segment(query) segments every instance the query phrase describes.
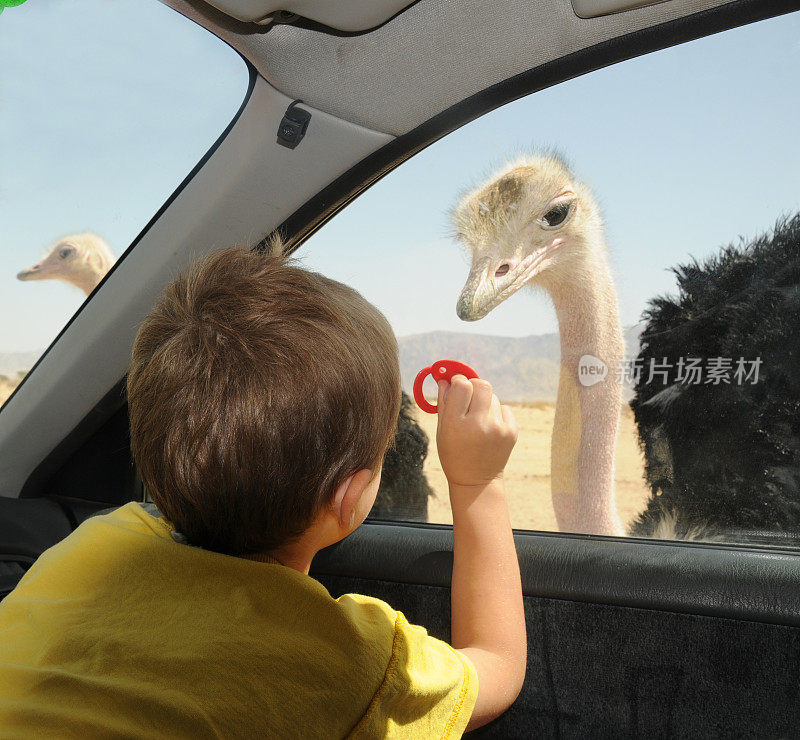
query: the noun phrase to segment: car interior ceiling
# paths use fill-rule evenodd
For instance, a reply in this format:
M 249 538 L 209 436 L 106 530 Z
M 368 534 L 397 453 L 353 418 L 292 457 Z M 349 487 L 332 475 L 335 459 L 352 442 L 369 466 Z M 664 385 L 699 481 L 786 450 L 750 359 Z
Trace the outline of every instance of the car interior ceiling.
M 563 1 L 548 15 L 544 4 L 513 2 L 501 13 L 495 3 L 461 0 L 451 3 L 416 2 L 373 31 L 344 35 L 286 23 L 258 32 L 197 0 L 164 0 L 166 4 L 219 35 L 248 59 L 253 77 L 247 100 L 227 131 L 148 226 L 75 321 L 75 328 L 62 334 L 38 368 L 1 412 L 11 431 L 0 437 L 0 580 L 0 599 L 10 591 L 38 556 L 99 510 L 146 498 L 131 457 L 124 378 L 132 331 L 108 344 L 88 326 L 113 312 L 110 303 L 99 305 L 106 286 L 120 285 L 148 267 L 148 292 L 118 321 L 133 327 L 164 282 L 163 274 L 190 261 L 189 234 L 181 234 L 180 249 L 154 263 L 134 262 L 140 240 L 143 255 L 184 228 L 188 218 L 217 196 L 199 189 L 205 165 L 210 179 L 273 137 L 282 112 L 296 96 L 308 101 L 323 129 L 337 145 L 324 141 L 304 161 L 322 161 L 306 188 L 298 186 L 268 215 L 254 215 L 241 192 L 227 193 L 207 219 L 224 217 L 208 241 L 209 250 L 234 221 L 239 234 L 267 235 L 280 225 L 293 248 L 368 186 L 435 139 L 502 103 L 590 69 L 717 30 L 798 9 L 797 0 L 673 1 L 594 21 L 574 20 Z M 527 678 L 520 697 L 508 712 L 470 737 L 668 737 L 681 736 L 791 737 L 800 735 L 794 719 L 800 709 L 800 559 L 790 549 L 612 538 L 517 531 L 529 645 Z M 373 521 L 318 556 L 311 571 L 335 597 L 351 591 L 383 598 L 440 639 L 449 639 L 452 529 L 441 525 Z M 463 68 L 470 44 L 440 44 L 438 38 L 462 34 L 463 18 L 471 18 L 471 43 L 487 32 L 516 50 L 489 89 L 480 85 L 482 69 L 456 86 L 436 70 Z M 50 416 L 59 401 L 46 390 L 62 380 L 55 370 L 56 353 L 63 373 L 82 373 L 80 362 L 103 364 L 99 396 Z M 289 152 L 281 162 L 252 159 L 234 187 L 254 189 L 295 170 Z M 431 77 L 421 89 L 412 70 L 403 68 L 402 52 L 411 37 L 430 58 Z M 530 25 L 538 38 L 568 29 L 558 43 L 531 54 Z M 44 435 L 33 461 L 15 466 L 22 455 L 19 433 L 24 440 Z M 269 135 L 262 141 L 258 118 L 269 120 Z M 45 439 L 43 419 L 53 420 L 52 438 Z M 76 359 L 81 352 L 93 353 L 93 360 Z M 79 332 L 94 338 L 87 349 Z M 383 74 L 394 84 L 378 84 Z

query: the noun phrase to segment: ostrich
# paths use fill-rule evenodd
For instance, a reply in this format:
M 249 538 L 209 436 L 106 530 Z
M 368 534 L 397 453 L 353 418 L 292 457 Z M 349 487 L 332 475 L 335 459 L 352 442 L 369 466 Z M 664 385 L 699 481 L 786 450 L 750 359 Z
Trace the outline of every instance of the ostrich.
M 716 255 L 673 268 L 678 284 L 678 296 L 653 298 L 645 312 L 639 359 L 645 368 L 652 362 L 676 367 L 681 358 L 697 358 L 707 364 L 717 357 L 732 360 L 727 382 L 689 382 L 697 379 L 672 373 L 668 383 L 647 383 L 643 372 L 636 384 L 632 406 L 646 460 L 645 472 L 653 493 L 644 512 L 632 523 L 631 534 L 650 537 L 664 527 L 674 536 L 748 540 L 797 539 L 800 528 L 800 333 L 800 213 L 777 222 L 771 235 L 763 235 L 749 243 L 726 246 Z M 737 373 L 739 357 L 749 360 L 741 366 L 749 377 Z
M 423 467 L 428 451 L 428 437 L 413 416 L 414 404 L 408 395 L 403 392 L 400 412 L 394 446 L 388 450 L 383 464 L 381 482 L 375 503 L 370 513 L 370 518 L 396 520 L 428 521 L 428 498 L 433 495 L 433 491 L 423 472 Z
M 675 368 L 681 358 L 757 358 L 763 366 L 762 382 L 689 384 L 675 376 L 671 385 L 651 384 L 644 373 L 639 376 L 632 405 L 645 458 L 645 475 L 652 491 L 646 507 L 630 528 L 631 535 L 683 539 L 783 539 L 800 528 L 800 377 L 800 337 L 795 329 L 800 322 L 800 214 L 779 222 L 771 236 L 762 236 L 750 245 L 728 246 L 718 256 L 676 268 L 680 296 L 652 300 L 646 313 L 639 363 L 647 366 L 651 360 Z M 615 292 L 607 262 L 602 223 L 593 196 L 557 157 L 533 156 L 507 166 L 479 188 L 465 195 L 452 212 L 457 237 L 472 250 L 472 268 L 456 307 L 463 320 L 478 320 L 524 285 L 544 288 L 551 296 L 557 313 L 561 343 L 561 372 L 551 450 L 552 500 L 560 530 L 614 535 L 625 534 L 615 510 L 613 484 L 613 455 L 621 401 L 617 382 L 577 383 L 580 360 L 586 356 L 601 359 L 612 373 L 624 355 Z
M 614 373 L 624 353 L 616 295 L 606 255 L 601 216 L 590 190 L 576 180 L 562 161 L 555 156 L 532 156 L 513 162 L 492 176 L 488 182 L 464 196 L 453 211 L 455 236 L 472 251 L 472 268 L 457 303 L 457 315 L 466 322 L 480 319 L 525 285 L 544 289 L 552 299 L 559 324 L 561 365 L 551 449 L 551 494 L 559 530 L 621 536 L 624 531 L 617 512 L 614 495 L 614 452 L 622 398 L 620 386 L 611 378 L 592 385 L 578 383 L 579 367 L 583 358 Z
M 76 286 L 88 295 L 93 291 L 114 263 L 115 258 L 105 241 L 94 233 L 86 232 L 64 237 L 55 243 L 44 258 L 32 266 L 18 273 L 16 278 L 23 281 L 58 279 Z

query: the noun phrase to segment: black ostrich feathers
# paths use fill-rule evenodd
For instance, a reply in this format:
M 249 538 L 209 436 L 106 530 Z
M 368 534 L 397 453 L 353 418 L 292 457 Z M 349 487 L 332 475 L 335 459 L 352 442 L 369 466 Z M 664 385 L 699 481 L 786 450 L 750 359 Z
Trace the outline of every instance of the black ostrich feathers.
M 428 436 L 412 416 L 413 402 L 407 394 L 403 392 L 394 447 L 388 450 L 383 464 L 381 483 L 376 501 L 370 514 L 370 518 L 396 520 L 427 521 L 428 515 L 428 498 L 434 493 L 423 472 L 423 467 L 428 451 Z
M 763 541 L 800 539 L 800 213 L 779 221 L 772 232 L 754 240 L 724 247 L 718 255 L 674 268 L 678 286 L 678 296 L 653 298 L 643 316 L 646 326 L 641 337 L 641 372 L 632 404 L 646 461 L 645 475 L 653 493 L 647 507 L 631 527 L 631 534 L 646 537 L 658 533 L 661 520 L 672 521 L 675 536 Z M 718 358 L 731 358 L 730 382 L 676 382 L 674 367 L 689 358 L 700 358 L 706 368 Z M 749 363 L 760 359 L 758 382 L 733 375 L 740 357 Z M 674 368 L 668 383 L 648 382 L 650 361 Z

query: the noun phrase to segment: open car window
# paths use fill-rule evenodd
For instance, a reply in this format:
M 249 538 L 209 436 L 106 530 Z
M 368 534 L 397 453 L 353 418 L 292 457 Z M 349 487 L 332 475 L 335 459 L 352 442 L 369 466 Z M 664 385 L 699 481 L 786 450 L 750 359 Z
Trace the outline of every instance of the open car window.
M 404 391 L 410 395 L 417 371 L 442 358 L 458 359 L 472 366 L 513 410 L 521 432 L 505 476 L 514 528 L 795 546 L 800 544 L 800 383 L 795 358 L 800 355 L 800 153 L 795 134 L 800 102 L 798 79 L 800 15 L 795 12 L 607 67 L 502 107 L 444 138 L 379 182 L 310 239 L 296 253 L 304 264 L 352 285 L 384 312 L 398 336 Z M 448 489 L 435 452 L 436 419 L 409 401 L 401 418 L 397 450 L 387 457 L 384 492 L 372 514 L 378 518 L 449 523 Z M 417 461 L 417 476 L 399 458 Z
M 228 124 L 245 96 L 249 71 L 239 55 L 217 38 L 159 3 L 130 0 L 63 0 L 57 3 L 30 2 L 5 9 L 0 18 L 2 165 L 5 183 L 0 196 L 0 222 L 4 223 L 0 255 L 0 406 L 7 398 L 125 250 Z

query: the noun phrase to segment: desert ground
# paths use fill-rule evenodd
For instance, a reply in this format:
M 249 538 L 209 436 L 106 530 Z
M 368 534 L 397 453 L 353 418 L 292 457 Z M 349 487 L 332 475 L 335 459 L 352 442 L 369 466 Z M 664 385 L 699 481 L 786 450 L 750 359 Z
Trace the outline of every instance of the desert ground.
M 509 404 L 515 416 L 519 431 L 518 441 L 512 453 L 505 472 L 505 478 L 512 526 L 521 529 L 558 531 L 550 497 L 550 442 L 553 425 L 555 405 L 546 401 L 534 403 Z M 630 408 L 625 403 L 617 441 L 615 474 L 617 506 L 623 525 L 627 525 L 644 507 L 649 494 L 643 479 L 643 457 L 639 449 L 636 429 Z M 431 441 L 424 471 L 436 494 L 429 502 L 429 521 L 435 523 L 452 523 L 446 480 L 436 452 L 435 439 L 437 417 L 416 409 L 417 419 L 428 435 Z
M 0 375 L 0 406 L 2 406 L 11 394 L 16 386 L 18 385 L 20 378 L 10 378 L 4 375 Z

